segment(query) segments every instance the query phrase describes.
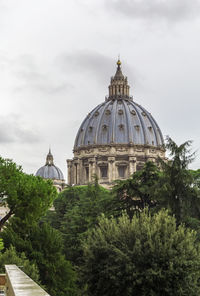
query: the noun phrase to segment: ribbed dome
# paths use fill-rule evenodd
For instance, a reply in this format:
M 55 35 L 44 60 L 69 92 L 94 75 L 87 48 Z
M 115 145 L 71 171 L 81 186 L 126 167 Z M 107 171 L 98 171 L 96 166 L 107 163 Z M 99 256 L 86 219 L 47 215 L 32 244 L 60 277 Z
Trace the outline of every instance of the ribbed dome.
M 81 125 L 76 137 L 74 148 L 76 150 L 85 146 L 100 145 L 127 144 L 161 146 L 164 144 L 163 137 L 160 129 L 152 115 L 141 106 L 136 103 L 129 95 L 129 86 L 127 82 L 127 78 L 122 74 L 121 67 L 121 63 L 118 59 L 117 66 L 117 70 L 115 76 L 111 78 L 111 83 L 109 87 L 109 96 L 104 103 L 100 104 L 90 112 Z
M 37 173 L 36 171 L 36 176 L 39 176 L 45 179 L 60 180 L 64 180 L 64 177 L 62 172 L 59 168 L 54 165 L 53 160 L 53 154 L 52 156 L 51 152 L 50 150 L 47 156 L 46 161 L 46 165 L 38 169 Z
M 130 100 L 118 99 L 120 100 L 110 100 L 99 105 L 88 115 L 81 125 L 76 138 L 74 149 L 84 146 L 90 145 L 121 144 L 152 145 L 155 146 L 159 146 L 163 145 L 163 137 L 158 125 L 150 113 L 146 111 L 143 107 Z

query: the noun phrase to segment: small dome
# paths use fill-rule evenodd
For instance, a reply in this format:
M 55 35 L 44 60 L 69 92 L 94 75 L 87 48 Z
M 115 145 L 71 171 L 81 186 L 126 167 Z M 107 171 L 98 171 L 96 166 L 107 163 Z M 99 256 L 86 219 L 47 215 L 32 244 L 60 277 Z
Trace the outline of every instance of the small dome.
M 36 171 L 36 176 L 39 176 L 45 179 L 60 180 L 64 180 L 64 177 L 62 172 L 59 168 L 54 165 L 53 160 L 53 154 L 52 156 L 50 149 L 46 159 L 46 165 L 38 169 L 37 173 Z

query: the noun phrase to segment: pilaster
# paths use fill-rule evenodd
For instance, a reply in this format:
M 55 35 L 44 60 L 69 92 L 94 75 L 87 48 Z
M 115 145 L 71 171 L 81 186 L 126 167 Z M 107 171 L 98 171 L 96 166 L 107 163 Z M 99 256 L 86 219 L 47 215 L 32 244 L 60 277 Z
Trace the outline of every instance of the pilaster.
M 90 158 L 89 161 L 89 182 L 92 182 L 92 179 L 96 172 L 95 166 L 96 160 L 95 158 Z
M 114 165 L 115 161 L 115 157 L 108 157 L 108 176 L 110 184 L 114 179 L 115 181 L 115 170 Z
M 136 172 L 137 158 L 135 157 L 129 156 L 129 177 L 134 173 Z
M 72 168 L 72 160 L 68 159 L 67 161 L 68 175 L 68 180 L 67 181 L 68 185 L 72 185 L 71 175 L 72 173 L 71 166 Z

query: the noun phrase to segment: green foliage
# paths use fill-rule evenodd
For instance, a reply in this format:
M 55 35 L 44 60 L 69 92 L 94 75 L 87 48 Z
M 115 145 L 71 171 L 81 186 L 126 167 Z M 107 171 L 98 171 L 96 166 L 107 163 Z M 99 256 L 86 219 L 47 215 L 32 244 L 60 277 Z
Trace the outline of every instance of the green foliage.
M 150 208 L 154 207 L 156 205 L 155 196 L 155 192 L 158 182 L 160 175 L 159 169 L 156 165 L 151 162 L 146 162 L 142 170 L 135 172 L 129 179 L 125 180 L 118 180 L 113 188 L 112 193 L 114 195 L 114 199 L 111 204 L 111 208 L 113 208 L 113 216 L 120 215 L 122 210 L 126 210 L 131 219 L 134 213 L 142 210 L 147 207 Z
M 200 291 L 199 281 L 200 277 L 200 259 L 199 244 L 196 243 L 196 233 L 180 225 L 177 230 L 175 218 L 168 215 L 166 211 L 163 210 L 153 216 L 148 215 L 145 210 L 139 217 L 133 216 L 132 221 L 125 213 L 117 220 L 113 218 L 109 220 L 103 216 L 99 222 L 99 226 L 90 232 L 84 243 L 84 253 L 83 280 L 88 286 L 88 295 L 95 296 L 121 296 L 138 295 L 142 296 L 173 295 L 179 296 L 186 295 L 194 296 L 199 295 Z
M 85 196 L 85 192 L 87 191 L 87 186 L 75 186 L 73 187 L 69 186 L 63 191 L 59 194 L 57 199 L 54 201 L 54 205 L 55 211 L 50 211 L 48 214 L 46 219 L 50 222 L 53 227 L 57 229 L 60 229 L 65 215 L 73 206 L 77 205 L 82 197 L 83 196 Z
M 133 214 L 138 211 L 139 212 L 145 208 L 154 208 L 154 211 L 157 211 L 164 207 L 174 214 L 177 220 L 177 225 L 184 221 L 188 226 L 191 225 L 198 224 L 196 220 L 195 224 L 193 219 L 200 219 L 200 170 L 194 171 L 188 170 L 188 165 L 194 160 L 194 153 L 190 152 L 191 141 L 188 141 L 179 146 L 174 142 L 171 138 L 167 137 L 166 149 L 169 151 L 170 159 L 166 161 L 160 159 L 160 169 L 154 164 L 150 162 L 146 163 L 141 171 L 134 173 L 132 177 L 123 181 L 117 181 L 112 191 L 114 198 L 111 204 L 112 212 L 114 216 L 119 216 L 122 210 L 126 210 L 130 218 L 132 218 Z
M 7 220 L 14 214 L 14 215 L 22 220 L 25 224 L 34 221 L 38 221 L 42 215 L 44 215 L 47 210 L 50 206 L 57 195 L 56 189 L 53 186 L 51 181 L 46 181 L 39 177 L 36 177 L 32 175 L 28 175 L 22 172 L 22 169 L 10 160 L 0 158 L 0 196 L 3 202 L 8 206 L 9 210 L 8 214 L 0 220 L 0 228 L 2 228 Z
M 65 258 L 62 251 L 63 246 L 63 242 L 60 233 L 49 225 L 45 223 L 43 223 L 40 225 L 35 224 L 29 225 L 25 228 L 21 228 L 21 222 L 18 218 L 13 218 L 7 227 L 2 234 L 3 239 L 7 248 L 13 244 L 18 252 L 24 252 L 28 259 L 36 263 L 38 267 L 40 275 L 41 283 L 46 286 L 49 293 L 53 296 L 59 295 L 62 296 L 66 296 L 77 295 L 75 283 L 76 277 L 71 265 Z
M 56 199 L 54 203 L 55 208 L 55 212 L 53 215 L 51 212 L 52 225 L 61 231 L 64 239 L 64 249 L 67 259 L 71 261 L 75 264 L 79 264 L 81 259 L 82 253 L 81 241 L 84 236 L 86 231 L 91 228 L 97 223 L 97 219 L 100 214 L 105 212 L 108 204 L 111 198 L 110 192 L 97 184 L 91 184 L 87 186 L 83 186 L 69 187 L 59 195 L 58 199 Z
M 177 225 L 184 221 L 190 216 L 195 218 L 200 217 L 200 197 L 199 192 L 194 186 L 194 179 L 191 173 L 188 169 L 188 165 L 191 163 L 194 158 L 194 153 L 191 154 L 190 151 L 191 141 L 188 141 L 179 146 L 170 138 L 168 136 L 166 147 L 169 151 L 171 159 L 166 162 L 161 160 L 161 164 L 163 172 L 162 176 L 157 186 L 158 187 L 156 199 L 159 201 L 160 207 L 164 207 L 169 209 L 175 216 L 177 220 Z
M 4 240 L 0 239 L 0 253 L 2 251 L 4 247 L 3 241 Z
M 199 188 L 200 190 L 200 169 L 196 170 L 191 170 L 189 171 L 192 176 L 194 184 L 193 182 L 193 184 L 194 186 Z
M 36 261 L 42 276 L 42 283 L 47 286 L 50 294 L 53 295 L 58 295 L 62 296 L 67 295 L 76 295 L 75 290 L 75 283 L 76 277 L 71 265 L 65 258 L 62 252 L 63 247 L 63 243 L 62 238 L 60 233 L 47 224 L 42 224 L 33 231 L 30 235 L 30 240 L 32 243 L 32 251 L 31 255 L 32 259 Z
M 10 160 L 5 160 L 0 157 L 0 196 L 3 202 L 8 206 L 9 210 L 8 214 L 0 220 L 0 229 L 4 226 L 5 222 L 9 219 L 9 221 L 1 234 L 5 243 L 6 251 L 1 257 L 2 263 L 7 262 L 23 265 L 27 270 L 29 266 L 28 274 L 32 272 L 33 278 L 37 280 L 37 268 L 38 268 L 42 285 L 45 285 L 52 296 L 56 295 L 65 296 L 69 295 L 72 296 L 77 294 L 75 283 L 76 277 L 71 265 L 65 258 L 63 254 L 63 242 L 60 233 L 47 224 L 39 224 L 41 217 L 46 214 L 47 209 L 51 206 L 53 201 L 57 196 L 57 192 L 51 181 L 23 173 L 22 169 Z M 35 263 L 31 265 L 28 260 Z M 8 260 L 10 255 L 10 261 Z
M 5 253 L 0 254 L 0 272 L 3 273 L 5 272 L 4 266 L 9 264 L 13 264 L 17 265 L 21 269 L 34 280 L 34 281 L 39 282 L 39 271 L 36 265 L 36 264 L 30 262 L 27 258 L 24 252 L 23 252 L 20 254 L 18 254 L 13 246 L 11 246 L 11 247 L 4 252 Z

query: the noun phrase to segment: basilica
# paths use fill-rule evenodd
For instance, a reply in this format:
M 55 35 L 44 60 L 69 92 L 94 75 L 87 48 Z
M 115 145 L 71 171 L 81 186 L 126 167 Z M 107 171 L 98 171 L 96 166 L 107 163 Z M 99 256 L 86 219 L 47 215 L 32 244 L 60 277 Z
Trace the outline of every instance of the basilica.
M 145 108 L 138 104 L 130 94 L 130 87 L 127 79 L 122 72 L 121 61 L 118 59 L 116 73 L 111 79 L 109 87 L 109 93 L 104 102 L 100 104 L 90 111 L 82 123 L 77 133 L 73 149 L 74 156 L 73 159 L 67 159 L 68 175 L 68 185 L 82 185 L 87 184 L 92 181 L 94 175 L 98 176 L 99 184 L 105 187 L 109 187 L 115 179 L 127 179 L 135 172 L 141 169 L 146 161 L 157 162 L 158 157 L 165 159 L 165 154 L 164 143 L 162 133 L 157 123 L 150 113 Z M 47 156 L 46 165 L 38 170 L 36 174 L 44 178 L 52 179 L 55 184 L 61 191 L 64 186 L 64 178 L 62 172 L 53 164 L 53 157 L 50 151 Z

